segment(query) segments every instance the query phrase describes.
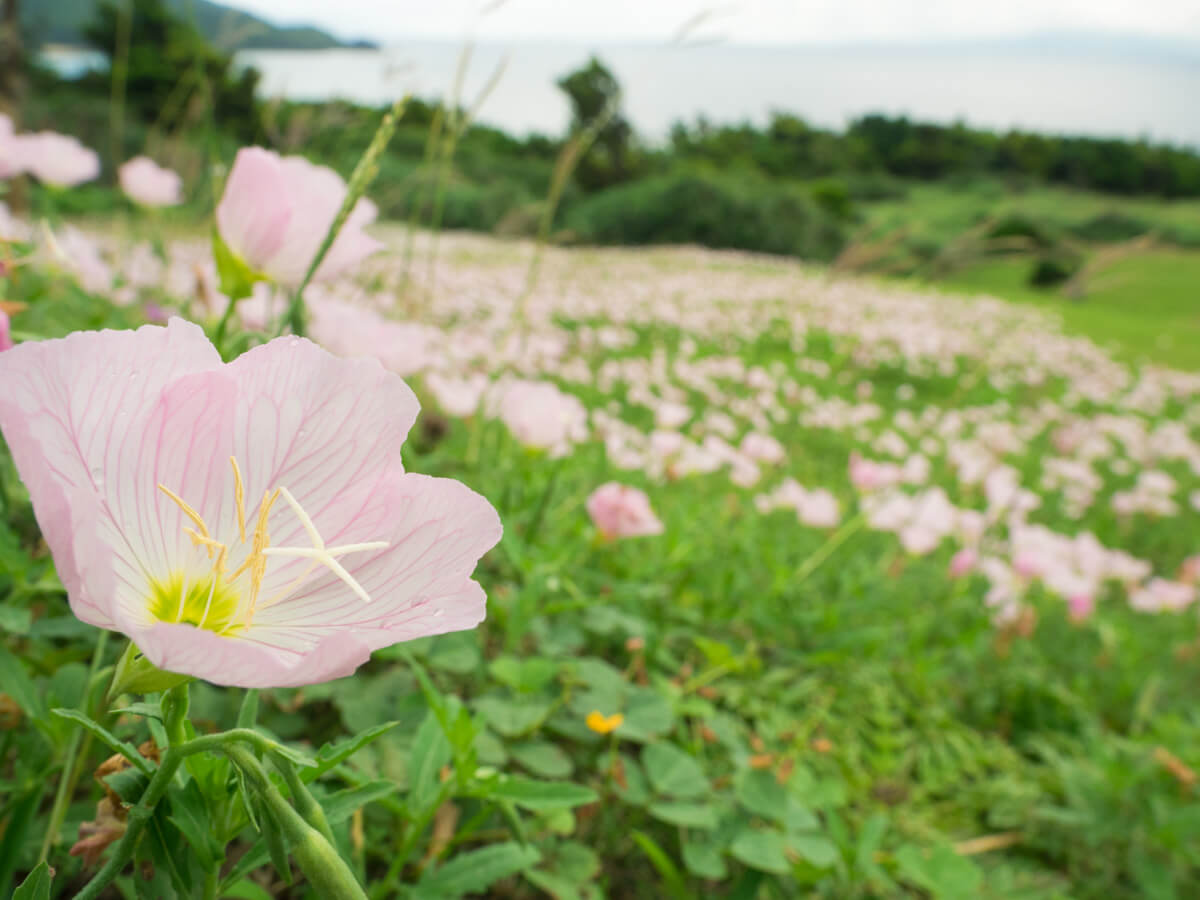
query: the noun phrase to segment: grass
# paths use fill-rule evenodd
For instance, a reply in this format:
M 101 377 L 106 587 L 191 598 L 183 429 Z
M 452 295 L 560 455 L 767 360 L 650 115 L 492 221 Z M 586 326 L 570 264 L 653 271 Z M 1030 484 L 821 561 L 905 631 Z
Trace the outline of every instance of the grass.
M 1090 338 L 1125 360 L 1193 370 L 1200 369 L 1200 253 L 1177 250 L 1158 250 L 1117 262 L 1095 278 L 1095 285 L 1082 300 L 1070 300 L 1055 292 L 1039 291 L 1026 284 L 1029 260 L 994 260 L 975 264 L 948 277 L 942 284 L 950 289 L 988 294 L 1050 310 L 1059 316 L 1068 331 Z

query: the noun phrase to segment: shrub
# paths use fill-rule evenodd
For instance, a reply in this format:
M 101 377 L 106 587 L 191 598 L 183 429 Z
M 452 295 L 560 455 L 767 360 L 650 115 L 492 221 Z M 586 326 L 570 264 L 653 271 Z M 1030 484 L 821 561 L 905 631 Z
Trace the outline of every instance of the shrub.
M 583 243 L 638 244 L 692 243 L 715 248 L 741 249 L 824 260 L 834 257 L 846 240 L 839 222 L 815 204 L 804 189 L 747 177 L 737 178 L 697 172 L 675 172 L 604 191 L 579 202 L 567 214 L 565 224 Z
M 1028 281 L 1031 286 L 1042 288 L 1049 288 L 1057 286 L 1067 281 L 1079 271 L 1083 263 L 1082 255 L 1059 248 L 1051 252 L 1043 254 L 1036 260 L 1031 270 Z
M 1109 210 L 1070 227 L 1071 233 L 1085 240 L 1105 243 L 1126 241 L 1149 232 L 1152 226 L 1143 219 L 1115 210 Z

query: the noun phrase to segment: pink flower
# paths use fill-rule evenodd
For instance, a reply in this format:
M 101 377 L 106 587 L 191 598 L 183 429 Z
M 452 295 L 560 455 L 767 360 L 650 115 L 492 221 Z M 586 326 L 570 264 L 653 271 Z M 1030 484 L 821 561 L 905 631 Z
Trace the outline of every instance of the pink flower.
M 964 548 L 957 551 L 950 561 L 948 569 L 949 576 L 953 578 L 961 577 L 973 571 L 977 565 L 979 560 L 978 552 L 971 548 Z
M 21 135 L 14 138 L 18 144 L 17 156 L 23 170 L 35 176 L 44 183 L 58 187 L 69 187 L 94 179 L 100 174 L 100 160 L 97 154 L 72 137 L 54 132 L 45 131 Z
M 216 212 L 219 232 L 226 245 L 252 269 L 287 287 L 298 287 L 347 195 L 347 185 L 336 172 L 297 156 L 283 157 L 257 146 L 239 150 Z M 376 218 L 376 207 L 364 197 L 358 201 L 314 277 L 314 281 L 329 280 L 351 268 L 382 246 L 363 230 Z
M 20 153 L 21 145 L 15 135 L 11 119 L 6 115 L 0 113 L 0 179 L 5 179 L 20 174 L 24 167 Z
M 488 398 L 487 409 L 488 414 L 500 419 L 520 443 L 527 447 L 546 450 L 551 458 L 560 458 L 567 455 L 573 445 L 587 439 L 588 433 L 588 419 L 586 407 L 574 395 L 565 393 L 552 383 L 519 379 L 509 379 L 494 384 Z
M 6 312 L 0 308 L 0 351 L 4 351 L 12 348 L 14 344 L 11 338 L 10 321 Z
M 602 535 L 608 539 L 654 535 L 663 533 L 663 525 L 652 510 L 648 497 L 641 490 L 614 482 L 609 482 L 596 489 L 587 499 L 586 508 L 594 524 Z
M 122 189 L 128 197 L 136 203 L 148 207 L 160 207 L 177 205 L 182 202 L 182 180 L 176 172 L 159 166 L 147 156 L 138 156 L 124 163 L 118 170 L 118 177 Z
M 1091 594 L 1083 593 L 1072 594 L 1067 598 L 1069 618 L 1073 622 L 1078 623 L 1087 620 L 1093 613 L 1095 609 L 1095 600 Z
M 418 637 L 471 628 L 484 618 L 485 593 L 470 577 L 477 561 L 500 538 L 500 522 L 488 502 L 458 482 L 404 472 L 400 448 L 419 410 L 409 386 L 372 360 L 341 360 L 301 338 L 279 338 L 224 364 L 199 327 L 176 319 L 165 328 L 76 333 L 58 341 L 26 342 L 0 356 L 0 423 L 76 615 L 88 623 L 125 633 L 155 667 L 223 684 L 249 687 L 296 686 L 341 677 L 354 671 L 376 649 Z
M 1176 612 L 1183 610 L 1196 599 L 1196 590 L 1193 586 L 1171 581 L 1158 577 L 1153 577 L 1143 586 L 1131 592 L 1129 596 L 1129 605 L 1135 610 L 1141 612 L 1156 613 L 1165 611 Z
M 773 437 L 767 434 L 758 432 L 749 432 L 743 438 L 740 445 L 740 450 L 743 455 L 754 461 L 769 464 L 776 464 L 781 462 L 785 459 L 786 453 L 782 444 Z

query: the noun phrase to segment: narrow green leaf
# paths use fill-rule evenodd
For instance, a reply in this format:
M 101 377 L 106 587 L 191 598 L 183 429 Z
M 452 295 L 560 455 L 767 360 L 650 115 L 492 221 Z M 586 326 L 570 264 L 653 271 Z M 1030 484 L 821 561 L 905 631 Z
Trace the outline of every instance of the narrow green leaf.
M 330 771 L 344 761 L 400 724 L 397 720 L 375 726 L 336 744 L 323 746 L 318 754 L 315 768 L 307 769 L 299 774 L 304 782 L 309 783 Z
M 669 893 L 676 898 L 683 898 L 691 896 L 683 876 L 670 857 L 652 838 L 640 831 L 634 830 L 631 834 L 632 839 L 645 854 L 664 881 Z
M 440 770 L 451 761 L 452 755 L 451 746 L 435 714 L 431 711 L 418 730 L 413 743 L 409 766 L 409 781 L 410 803 L 414 811 L 427 809 L 439 794 Z
M 417 896 L 423 898 L 447 897 L 458 898 L 467 894 L 484 892 L 497 881 L 520 873 L 536 864 L 540 859 L 540 853 L 536 848 L 509 841 L 460 854 L 421 879 L 415 890 Z
M 539 812 L 570 808 L 595 802 L 598 796 L 591 789 L 567 782 L 547 782 L 517 777 L 500 776 L 493 782 L 488 782 L 480 795 L 486 799 L 505 800 L 530 811 Z
M 154 768 L 150 762 L 142 756 L 132 744 L 118 739 L 96 721 L 76 710 L 56 708 L 51 711 L 55 716 L 74 721 L 89 731 L 98 739 L 115 752 L 120 754 L 142 773 L 148 776 L 153 774 Z
M 335 792 L 321 800 L 326 819 L 330 825 L 339 823 L 349 818 L 355 811 L 373 801 L 397 791 L 397 786 L 394 782 L 386 780 L 376 780 L 354 787 Z

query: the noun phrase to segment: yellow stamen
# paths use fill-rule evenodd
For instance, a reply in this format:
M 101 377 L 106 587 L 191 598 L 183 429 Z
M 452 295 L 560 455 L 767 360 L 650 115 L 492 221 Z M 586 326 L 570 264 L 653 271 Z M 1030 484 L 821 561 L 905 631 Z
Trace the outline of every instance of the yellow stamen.
M 245 498 L 244 483 L 235 457 L 231 456 L 230 461 L 235 479 L 235 503 L 240 539 L 242 543 L 246 543 L 245 516 Z
M 275 493 L 265 492 L 260 508 L 258 518 L 252 539 L 251 550 L 246 559 L 230 577 L 230 582 L 248 570 L 250 574 L 249 602 L 245 616 L 241 621 L 247 625 L 253 616 L 266 567 L 266 559 L 265 552 L 269 545 L 268 521 L 270 512 L 282 489 L 276 489 Z
M 192 520 L 198 530 L 203 537 L 208 538 L 209 534 L 205 523 L 203 519 L 197 511 L 176 494 L 164 485 L 160 483 L 156 486 L 176 504 L 187 517 Z

